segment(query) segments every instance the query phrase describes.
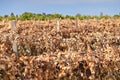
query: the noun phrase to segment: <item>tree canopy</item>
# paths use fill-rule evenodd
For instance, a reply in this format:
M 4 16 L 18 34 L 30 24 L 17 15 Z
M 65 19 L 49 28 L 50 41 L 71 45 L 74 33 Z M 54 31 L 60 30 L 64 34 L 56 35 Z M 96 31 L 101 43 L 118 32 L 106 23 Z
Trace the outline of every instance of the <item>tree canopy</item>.
M 19 15 L 16 15 L 12 12 L 9 17 L 9 15 L 0 16 L 0 20 L 4 19 L 2 18 L 7 18 L 9 20 L 15 20 L 15 19 L 24 21 L 25 20 L 48 20 L 49 18 L 49 20 L 58 18 L 59 19 L 72 19 L 72 20 L 76 19 L 76 17 L 81 20 L 86 19 L 91 19 L 95 18 L 99 19 L 106 18 L 104 19 L 113 18 L 120 18 L 120 12 L 119 14 L 115 14 L 114 16 L 103 15 L 102 11 L 99 16 L 94 16 L 86 15 L 82 15 L 78 13 L 74 16 L 68 15 L 63 16 L 62 14 L 57 14 L 59 13 L 53 14 L 47 14 L 45 13 L 37 14 L 29 12 L 25 12 L 22 14 L 18 16 Z

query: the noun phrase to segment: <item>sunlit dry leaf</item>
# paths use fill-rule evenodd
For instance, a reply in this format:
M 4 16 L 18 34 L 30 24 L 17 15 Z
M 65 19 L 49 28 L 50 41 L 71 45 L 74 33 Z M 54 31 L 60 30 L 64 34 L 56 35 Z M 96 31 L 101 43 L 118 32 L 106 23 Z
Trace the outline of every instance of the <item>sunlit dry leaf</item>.
M 13 41 L 12 41 L 14 36 L 11 36 L 12 31 L 10 30 L 8 26 L 9 26 L 7 21 L 4 22 L 2 26 L 0 24 L 0 78 L 1 80 L 1 75 L 8 78 L 3 78 L 6 80 L 9 78 L 10 75 L 10 80 L 22 79 L 20 80 L 27 79 L 35 80 L 52 79 L 50 80 L 59 79 L 63 79 L 67 80 L 76 79 L 76 80 L 83 79 L 87 80 L 88 79 L 94 80 L 107 79 L 116 79 L 120 78 L 116 75 L 119 74 L 119 63 L 120 59 L 119 58 L 120 50 L 119 46 L 120 28 L 119 29 L 120 20 L 118 19 L 99 19 L 98 21 L 95 19 L 83 20 L 79 20 L 77 23 L 77 29 L 75 26 L 75 20 L 68 20 L 64 19 L 59 21 L 59 23 L 60 23 L 58 28 L 56 28 L 56 20 L 44 21 L 40 21 L 39 25 L 38 22 L 33 20 L 29 21 L 18 21 L 16 25 L 19 32 L 15 33 L 19 36 L 17 39 L 19 58 L 16 59 L 16 57 L 13 53 L 12 45 Z M 109 74 L 113 74 L 116 76 L 112 77 L 108 78 L 108 72 Z

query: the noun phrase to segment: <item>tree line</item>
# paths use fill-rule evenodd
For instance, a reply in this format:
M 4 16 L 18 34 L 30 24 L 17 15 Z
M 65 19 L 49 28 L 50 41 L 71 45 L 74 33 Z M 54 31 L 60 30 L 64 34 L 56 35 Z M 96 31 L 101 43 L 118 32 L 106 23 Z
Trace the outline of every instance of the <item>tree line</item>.
M 24 12 L 24 13 L 18 16 L 19 15 L 14 15 L 14 13 L 12 13 L 9 15 L 0 16 L 0 21 L 4 19 L 13 20 L 23 20 L 21 21 L 28 20 L 49 20 L 58 18 L 61 19 L 72 19 L 73 20 L 77 18 L 81 20 L 86 19 L 91 19 L 95 18 L 99 19 L 106 18 L 104 19 L 113 18 L 120 18 L 120 13 L 113 16 L 106 15 L 102 15 L 104 14 L 102 13 L 101 12 L 99 16 L 92 16 L 86 15 L 76 14 L 75 16 L 67 15 L 63 16 L 62 14 L 47 14 L 45 13 L 37 14 L 29 12 Z

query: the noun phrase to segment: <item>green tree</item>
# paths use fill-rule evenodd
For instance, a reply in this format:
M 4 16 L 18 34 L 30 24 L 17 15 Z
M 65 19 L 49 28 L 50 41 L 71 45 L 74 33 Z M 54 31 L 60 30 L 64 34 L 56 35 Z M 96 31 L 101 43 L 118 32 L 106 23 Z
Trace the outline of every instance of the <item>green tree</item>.
M 35 15 L 35 14 L 28 12 L 23 13 L 20 17 L 20 20 L 29 20 L 34 19 Z
M 14 15 L 13 11 L 11 14 L 11 17 L 15 16 Z
M 15 20 L 16 18 L 16 17 L 13 12 L 12 12 L 8 18 L 10 20 Z
M 82 15 L 78 13 L 77 12 L 76 17 L 80 17 Z
M 8 18 L 9 16 L 8 15 L 4 15 L 4 18 Z
M 76 18 L 74 16 L 66 15 L 65 18 L 74 20 Z
M 0 21 L 2 21 L 3 17 L 1 15 L 0 17 Z
M 63 16 L 60 14 L 53 14 L 52 17 L 55 18 L 59 18 L 63 19 Z
M 116 18 L 120 18 L 120 15 L 115 15 L 112 17 Z
M 100 15 L 101 18 L 103 16 L 103 12 L 101 12 Z

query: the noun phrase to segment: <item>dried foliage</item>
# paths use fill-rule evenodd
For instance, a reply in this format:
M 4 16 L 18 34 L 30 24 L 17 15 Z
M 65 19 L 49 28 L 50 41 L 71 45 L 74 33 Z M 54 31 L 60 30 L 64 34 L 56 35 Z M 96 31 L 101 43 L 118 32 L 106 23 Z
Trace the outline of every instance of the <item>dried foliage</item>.
M 59 32 L 56 27 L 58 27 L 55 20 L 45 21 L 18 21 L 17 24 L 17 28 L 16 35 L 8 24 L 12 22 L 0 22 L 0 80 L 120 80 L 120 19 L 109 19 L 105 20 L 103 19 L 99 20 L 93 19 L 89 19 L 91 20 L 83 20 L 77 21 L 77 25 L 75 20 L 61 20 L 59 26 Z M 13 49 L 12 48 L 14 41 L 12 40 L 16 39 L 17 41 L 17 48 L 19 55 L 18 59 L 13 53 Z

